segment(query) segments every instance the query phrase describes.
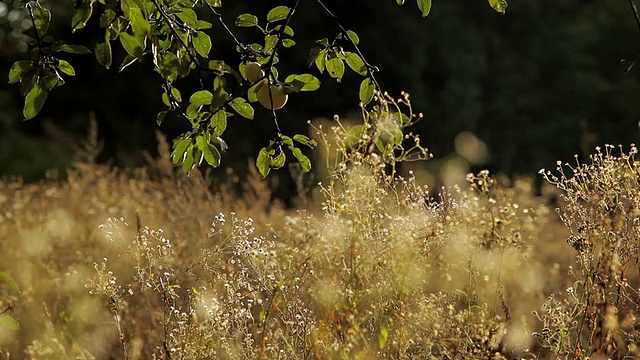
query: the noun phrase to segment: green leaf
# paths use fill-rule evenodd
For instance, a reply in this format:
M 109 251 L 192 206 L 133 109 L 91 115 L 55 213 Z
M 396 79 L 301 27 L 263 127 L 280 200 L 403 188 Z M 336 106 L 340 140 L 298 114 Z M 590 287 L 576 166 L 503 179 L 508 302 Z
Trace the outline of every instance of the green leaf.
M 286 6 L 277 6 L 269 11 L 267 15 L 267 21 L 271 23 L 274 22 L 281 20 L 286 19 L 289 14 L 290 10 L 290 8 Z
M 360 86 L 359 94 L 359 98 L 361 102 L 362 100 L 363 105 L 366 105 L 373 99 L 375 88 L 371 78 L 368 77 L 363 80 Z
M 202 90 L 196 92 L 192 94 L 189 100 L 191 106 L 200 107 L 198 106 L 206 105 L 210 105 L 212 102 L 213 98 L 213 94 L 210 92 L 206 90 Z
M 270 147 L 263 147 L 260 151 L 256 160 L 256 165 L 259 171 L 263 178 L 267 177 L 270 171 L 271 158 L 270 156 L 276 152 Z
M 20 93 L 24 96 L 34 87 L 37 82 L 38 78 L 38 68 L 33 67 L 23 74 L 20 86 Z
M 286 26 L 284 30 L 284 34 L 288 35 L 288 36 L 292 37 L 294 36 L 294 32 L 292 28 L 290 26 Z M 279 32 L 282 27 L 282 25 L 278 25 L 274 27 L 274 30 L 277 32 Z
M 177 79 L 178 75 L 179 61 L 178 57 L 174 54 L 169 52 L 165 52 L 158 63 L 158 68 L 156 69 L 166 80 L 171 82 Z
M 93 9 L 92 8 L 92 2 L 88 1 L 83 1 L 80 5 L 75 11 L 71 22 L 72 32 L 85 27 L 92 14 Z
M 164 111 L 160 111 L 157 116 L 156 119 L 157 126 L 161 126 L 166 116 L 169 112 L 168 110 Z
M 275 35 L 267 35 L 265 36 L 265 40 L 264 53 L 265 53 L 269 54 L 275 47 L 279 38 Z
M 283 144 L 287 145 L 289 147 L 294 147 L 294 144 L 292 139 L 288 136 L 281 134 L 279 134 L 279 136 Z
M 25 73 L 33 68 L 33 63 L 29 60 L 22 60 L 20 61 L 16 61 L 12 66 L 9 73 L 9 84 L 12 84 L 22 80 Z
M 363 125 L 356 125 L 352 127 L 351 127 L 348 132 L 345 141 L 345 142 L 348 148 L 354 145 L 361 140 L 364 134 L 365 130 L 365 126 Z
M 360 40 L 359 39 L 358 35 L 355 32 L 351 30 L 348 30 L 346 31 L 347 35 L 352 42 L 356 45 L 358 45 Z M 405 0 L 401 0 L 403 1 Z
M 77 54 L 88 54 L 92 52 L 86 47 L 82 45 L 78 45 L 64 44 L 60 49 L 60 50 L 68 53 Z
M 507 6 L 507 1 L 505 0 L 489 0 L 489 3 L 492 8 L 498 12 L 502 13 L 503 14 L 505 13 Z
M 42 7 L 38 7 L 33 10 L 33 18 L 36 30 L 40 38 L 44 37 L 48 30 L 51 18 L 51 14 L 49 10 Z
M 196 12 L 193 9 L 189 8 L 182 8 L 182 9 L 178 14 L 177 12 L 177 17 L 186 23 L 188 26 L 193 28 L 197 26 L 198 21 Z
M 388 332 L 387 328 L 383 327 L 381 327 L 380 332 L 378 335 L 379 347 L 381 349 L 383 349 L 386 345 L 388 338 Z
M 129 55 L 136 57 L 142 57 L 143 53 L 143 45 L 140 40 L 140 39 L 126 32 L 122 32 L 119 36 L 122 45 Z
M 300 149 L 295 147 L 289 147 L 289 149 L 296 158 L 300 164 L 304 172 L 309 172 L 311 169 L 311 163 L 308 157 L 304 155 Z
M 385 145 L 381 138 L 379 137 L 377 137 L 374 141 L 374 143 L 379 151 L 384 154 L 386 151 Z
M 201 31 L 198 31 L 193 34 L 192 42 L 196 51 L 200 56 L 207 58 L 212 47 L 212 42 L 209 36 L 205 33 Z
M 151 31 L 149 22 L 147 21 L 142 12 L 139 8 L 131 7 L 128 15 L 134 35 L 138 37 L 144 37 L 148 35 Z
M 283 39 L 282 42 L 282 46 L 285 48 L 290 48 L 294 46 L 295 45 L 295 41 L 291 39 Z
M 174 149 L 171 155 L 173 164 L 177 166 L 184 162 L 185 154 L 192 145 L 192 138 L 184 138 L 182 139 L 176 139 L 173 144 Z
M 14 290 L 16 293 L 20 295 L 22 293 L 21 292 L 16 282 L 9 276 L 5 273 L 1 271 L 0 272 L 0 280 L 2 280 L 7 284 L 8 284 L 10 288 Z
M 235 25 L 239 27 L 252 27 L 257 25 L 258 23 L 258 18 L 255 16 L 251 14 L 246 13 L 238 16 L 235 21 Z
M 179 90 L 177 88 L 173 87 L 171 89 L 171 93 L 173 97 L 177 102 L 181 102 L 182 100 L 181 94 Z
M 62 81 L 62 80 L 55 71 L 48 69 L 46 71 L 45 69 L 45 74 L 39 81 L 46 90 L 50 90 L 52 89 Z M 65 82 L 63 82 L 59 85 L 61 85 Z
M 48 91 L 44 87 L 42 83 L 38 82 L 25 96 L 25 102 L 23 110 L 23 114 L 26 120 L 32 119 L 34 117 L 39 113 L 43 106 L 46 100 L 48 95 Z
M 0 314 L 0 328 L 11 330 L 20 330 L 20 326 L 19 322 L 14 319 L 10 316 L 6 314 Z
M 64 60 L 59 59 L 58 62 L 57 69 L 62 72 L 70 76 L 75 76 L 75 71 L 71 64 L 68 62 Z
M 217 168 L 220 164 L 221 155 L 217 148 L 211 144 L 207 142 L 204 136 L 201 135 L 196 137 L 196 141 L 198 148 L 202 151 L 205 161 L 210 165 Z
M 286 160 L 286 155 L 281 150 L 276 156 L 271 158 L 270 161 L 270 168 L 274 169 L 278 169 L 282 168 L 285 164 Z
M 207 29 L 211 29 L 213 25 L 210 23 L 206 21 L 200 20 L 198 20 L 197 25 L 196 23 L 195 29 L 200 30 Z
M 195 163 L 194 149 L 192 145 L 188 147 L 188 148 L 184 154 L 184 160 L 182 163 L 182 167 L 183 171 L 187 173 L 191 171 L 194 167 Z
M 331 57 L 327 59 L 327 60 L 325 65 L 326 69 L 330 76 L 334 78 L 339 82 L 340 82 L 344 74 L 345 68 L 343 61 L 337 57 Z
M 292 139 L 297 142 L 310 148 L 315 148 L 313 147 L 317 146 L 317 142 L 314 140 L 304 135 L 299 134 L 295 134 Z
M 398 5 L 403 5 L 404 4 L 404 0 L 396 0 Z
M 222 135 L 226 129 L 227 125 L 227 112 L 222 109 L 213 114 L 210 120 L 210 126 L 213 130 L 212 135 L 214 137 L 218 137 Z
M 322 49 L 315 59 L 315 62 L 316 66 L 320 72 L 320 73 L 324 72 L 328 54 L 326 49 Z
M 111 9 L 106 9 L 102 14 L 99 21 L 100 25 L 101 28 L 105 28 L 109 26 L 116 17 L 116 13 Z
M 248 103 L 246 101 L 244 98 L 234 98 L 230 103 L 231 107 L 240 115 L 245 118 L 248 119 L 252 120 L 254 117 L 254 110 L 252 106 Z
M 112 53 L 111 46 L 109 41 L 101 41 L 96 44 L 95 51 L 95 55 L 98 62 L 99 63 L 107 68 L 111 67 L 112 61 Z
M 367 69 L 363 61 L 358 54 L 351 52 L 345 52 L 345 59 L 349 67 L 354 71 L 359 74 L 363 76 L 367 76 Z
M 207 3 L 213 7 L 222 7 L 222 1 L 220 0 L 205 0 Z
M 426 17 L 430 12 L 432 4 L 432 1 L 430 0 L 417 0 L 417 2 L 418 6 L 422 13 L 422 17 Z
M 321 83 L 319 79 L 314 76 L 310 74 L 293 74 L 286 77 L 285 83 L 289 84 L 299 91 L 314 91 L 320 88 Z

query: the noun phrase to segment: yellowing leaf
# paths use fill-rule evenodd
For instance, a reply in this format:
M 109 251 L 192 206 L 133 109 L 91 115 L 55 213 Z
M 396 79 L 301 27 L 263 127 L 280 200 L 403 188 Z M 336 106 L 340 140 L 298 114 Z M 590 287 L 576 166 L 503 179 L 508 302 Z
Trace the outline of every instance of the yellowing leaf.
M 432 4 L 432 1 L 430 0 L 417 0 L 417 2 L 418 6 L 422 13 L 422 17 L 426 17 L 430 12 Z
M 507 1 L 505 0 L 489 0 L 489 3 L 492 8 L 498 12 L 502 13 L 504 14 L 506 10 L 507 6 Z

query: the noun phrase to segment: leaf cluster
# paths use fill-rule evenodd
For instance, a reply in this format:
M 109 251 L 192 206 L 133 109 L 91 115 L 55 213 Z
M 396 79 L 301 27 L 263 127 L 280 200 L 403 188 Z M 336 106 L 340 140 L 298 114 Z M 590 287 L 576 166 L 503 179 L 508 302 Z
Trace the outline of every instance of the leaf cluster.
M 188 172 L 204 161 L 215 168 L 221 164 L 222 155 L 229 147 L 223 138 L 230 116 L 237 115 L 251 121 L 257 116 L 253 104 L 257 101 L 271 112 L 276 133 L 259 153 L 259 169 L 263 176 L 284 165 L 283 145 L 290 151 L 306 171 L 311 170 L 308 158 L 288 142 L 300 140 L 303 135 L 285 136 L 280 128 L 276 112 L 286 104 L 289 96 L 299 92 L 317 91 L 321 85 L 320 79 L 310 73 L 281 75 L 277 67 L 281 50 L 296 46 L 291 21 L 301 0 L 293 0 L 291 6 L 275 6 L 262 16 L 246 13 L 237 16 L 234 22 L 235 27 L 256 29 L 257 36 L 251 41 L 242 41 L 225 22 L 222 13 L 223 5 L 221 0 L 79 0 L 74 2 L 74 12 L 70 24 L 72 33 L 85 28 L 91 19 L 96 18 L 101 30 L 93 48 L 95 59 L 106 68 L 111 68 L 117 60 L 120 72 L 145 58 L 150 58 L 153 68 L 163 79 L 162 101 L 167 108 L 157 114 L 157 124 L 161 124 L 169 113 L 176 113 L 190 123 L 190 130 L 178 137 L 173 145 L 173 163 Z M 29 13 L 34 29 L 29 60 L 17 61 L 10 70 L 9 83 L 20 83 L 20 90 L 25 99 L 23 114 L 26 120 L 35 117 L 41 110 L 51 89 L 64 84 L 63 76 L 75 76 L 75 70 L 69 62 L 59 57 L 59 53 L 86 54 L 91 52 L 86 46 L 68 44 L 47 35 L 52 13 L 36 1 L 24 1 L 25 8 Z M 358 46 L 360 39 L 354 31 L 345 29 L 337 18 L 322 1 L 316 0 L 327 16 L 335 19 L 340 32 L 332 39 L 324 37 L 316 41 L 309 51 L 308 64 L 338 82 L 344 78 L 346 67 L 364 77 L 359 90 L 359 101 L 366 106 L 371 102 L 376 92 L 383 92 L 373 73 L 379 70 L 367 61 Z M 215 18 L 235 43 L 240 65 L 236 67 L 215 57 L 211 17 Z M 188 96 L 183 96 L 180 81 L 190 76 L 200 80 L 201 88 Z M 257 79 L 248 79 L 245 70 L 247 65 L 253 63 L 260 65 L 263 75 Z M 416 0 L 423 17 L 430 13 L 431 0 Z M 125 52 L 124 59 L 114 59 L 113 47 L 118 43 Z M 507 5 L 504 1 L 489 0 L 490 5 L 502 13 Z M 312 148 L 316 145 L 304 140 L 303 145 Z M 213 82 L 204 80 L 213 77 Z M 404 1 L 396 0 L 401 6 Z

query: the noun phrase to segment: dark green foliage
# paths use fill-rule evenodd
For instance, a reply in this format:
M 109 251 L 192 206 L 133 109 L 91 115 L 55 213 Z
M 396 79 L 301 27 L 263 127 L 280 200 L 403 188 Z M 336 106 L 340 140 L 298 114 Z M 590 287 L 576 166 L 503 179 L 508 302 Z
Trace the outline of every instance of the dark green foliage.
M 251 103 L 257 100 L 272 112 L 276 135 L 260 153 L 259 162 L 260 171 L 265 177 L 269 169 L 283 167 L 285 158 L 282 146 L 286 146 L 306 171 L 310 169 L 309 159 L 282 134 L 275 111 L 283 107 L 291 93 L 319 90 L 321 81 L 311 74 L 293 74 L 286 76 L 284 81 L 279 80 L 280 71 L 275 67 L 280 61 L 281 50 L 293 47 L 296 43 L 290 23 L 301 1 L 293 1 L 291 6 L 280 5 L 270 9 L 260 16 L 249 13 L 238 14 L 235 21 L 236 27 L 257 29 L 257 43 L 245 43 L 223 22 L 221 1 L 107 0 L 81 0 L 73 2 L 74 8 L 70 23 L 72 32 L 89 27 L 93 17 L 97 18 L 100 30 L 95 42 L 95 57 L 98 62 L 108 69 L 114 62 L 114 52 L 119 54 L 120 50 L 113 47 L 116 41 L 125 53 L 119 67 L 120 71 L 148 57 L 163 81 L 162 101 L 167 108 L 157 114 L 157 123 L 161 125 L 170 113 L 183 117 L 190 122 L 190 130 L 181 136 L 174 149 L 174 163 L 188 171 L 203 161 L 215 167 L 221 164 L 221 152 L 227 148 L 223 138 L 230 109 L 245 119 L 254 120 L 255 112 Z M 88 49 L 79 45 L 70 45 L 46 35 L 51 24 L 51 12 L 35 1 L 27 1 L 25 5 L 35 29 L 30 60 L 22 60 L 15 63 L 9 74 L 9 83 L 21 82 L 21 91 L 25 98 L 23 114 L 26 119 L 34 118 L 42 109 L 50 90 L 65 83 L 61 75 L 74 76 L 76 71 L 68 61 L 53 56 L 60 51 L 76 54 L 90 53 Z M 373 74 L 377 69 L 366 62 L 358 46 L 360 38 L 354 31 L 345 29 L 338 21 L 340 31 L 331 41 L 327 38 L 318 40 L 308 59 L 321 73 L 325 72 L 338 82 L 342 82 L 347 67 L 365 78 L 360 90 L 360 100 L 366 105 L 381 88 Z M 239 72 L 223 60 L 215 59 L 212 23 L 201 19 L 205 11 L 217 17 L 226 32 L 234 41 L 238 57 L 242 64 Z M 200 78 L 201 88 L 193 93 L 187 105 L 182 104 L 178 81 L 190 77 Z M 264 71 L 264 76 L 256 82 L 247 82 L 240 74 L 244 65 L 250 61 L 256 61 Z M 430 13 L 431 0 L 418 0 L 417 4 L 423 17 Z M 338 19 L 321 1 L 316 1 L 330 18 Z M 204 81 L 209 75 L 216 75 L 212 85 Z M 492 7 L 499 11 L 505 10 L 490 1 Z M 303 144 L 313 148 L 312 141 Z

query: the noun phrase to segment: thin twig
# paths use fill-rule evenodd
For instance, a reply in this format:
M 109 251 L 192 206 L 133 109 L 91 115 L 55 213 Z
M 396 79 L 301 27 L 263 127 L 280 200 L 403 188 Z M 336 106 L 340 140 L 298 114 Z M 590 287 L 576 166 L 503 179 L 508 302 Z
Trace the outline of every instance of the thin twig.
M 237 45 L 242 49 L 244 49 L 244 46 L 238 39 L 228 26 L 224 21 L 221 13 L 216 10 L 212 5 L 207 2 L 205 2 L 206 4 L 213 13 L 229 35 L 230 35 L 236 44 Z
M 300 2 L 300 0 L 296 0 L 292 8 L 291 6 L 289 13 L 288 13 L 284 23 L 279 30 L 277 37 L 277 41 L 269 58 L 265 66 L 267 70 L 267 75 L 271 74 L 271 69 L 276 55 L 279 48 L 282 44 L 284 35 L 287 27 L 289 25 L 290 21 Z M 278 135 L 282 133 L 278 123 L 276 111 L 275 107 L 273 106 L 274 102 L 271 90 L 271 80 L 268 76 L 267 78 L 270 104 L 272 109 L 272 114 Z
M 364 63 L 367 69 L 369 76 L 372 80 L 377 91 L 382 94 L 383 92 L 381 87 L 374 74 L 376 72 L 380 70 L 377 67 L 370 64 L 366 59 L 358 46 L 351 38 L 348 33 L 346 29 L 341 23 L 338 17 L 330 11 L 328 7 L 320 0 L 315 1 L 322 7 L 326 14 L 334 20 L 344 36 L 348 39 L 354 48 L 356 52 L 360 57 Z
M 640 32 L 640 15 L 638 12 L 638 10 L 633 1 L 634 0 L 628 0 L 629 3 L 633 14 L 634 16 L 635 21 L 638 28 L 639 34 Z

